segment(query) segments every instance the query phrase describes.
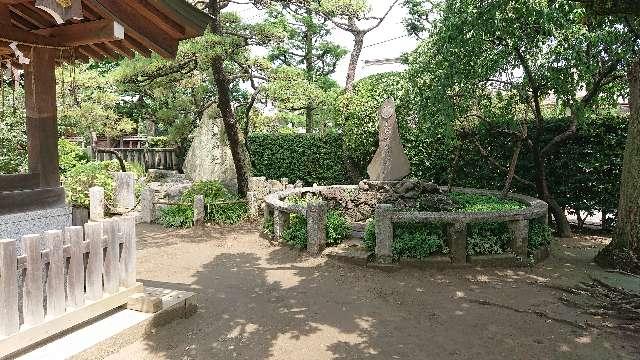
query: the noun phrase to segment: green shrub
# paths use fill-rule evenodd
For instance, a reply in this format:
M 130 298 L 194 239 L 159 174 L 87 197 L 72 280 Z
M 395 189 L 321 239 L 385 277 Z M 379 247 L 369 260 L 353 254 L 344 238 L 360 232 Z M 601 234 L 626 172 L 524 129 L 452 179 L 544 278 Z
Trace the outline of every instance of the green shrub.
M 275 179 L 288 178 L 291 183 L 300 180 L 307 185 L 315 184 L 326 185 L 346 183 L 347 179 L 344 163 L 343 141 L 341 135 L 332 133 L 323 135 L 311 134 L 274 134 L 254 133 L 248 137 L 248 148 L 255 176 L 264 176 L 269 179 Z
M 445 254 L 449 251 L 444 242 L 445 237 L 440 224 L 428 224 L 399 224 L 394 227 L 394 240 L 392 248 L 394 258 L 407 258 L 422 259 L 438 253 Z
M 553 240 L 553 236 L 552 229 L 542 220 L 538 219 L 530 222 L 528 236 L 528 248 L 529 252 L 533 252 L 544 246 L 549 246 Z
M 483 223 L 473 224 L 468 227 L 467 246 L 467 254 L 472 256 L 477 255 L 503 254 L 507 249 L 512 238 L 506 223 L 497 222 L 495 223 Z
M 293 247 L 298 249 L 302 249 L 306 248 L 308 240 L 307 235 L 307 221 L 305 217 L 297 214 L 292 214 L 290 217 L 290 223 L 288 227 L 284 230 L 282 236 L 282 240 L 287 244 Z
M 395 224 L 392 250 L 394 258 L 406 258 L 423 259 L 436 254 L 449 254 L 449 250 L 445 243 L 445 235 L 441 224 L 410 224 Z M 374 252 L 376 246 L 375 219 L 371 219 L 367 222 L 363 239 L 363 244 L 368 251 Z
M 368 220 L 366 224 L 364 235 L 362 240 L 365 247 L 369 252 L 374 252 L 375 250 L 376 244 L 375 223 L 375 219 L 371 218 L 373 219 Z
M 78 165 L 71 169 L 62 176 L 62 182 L 65 189 L 68 203 L 75 207 L 80 207 L 89 208 L 89 189 L 95 186 L 99 186 L 103 188 L 105 192 L 105 201 L 109 204 L 113 204 L 114 179 L 111 173 L 107 171 L 105 164 L 100 162 L 89 162 L 89 163 Z
M 165 136 L 156 136 L 154 137 L 148 137 L 147 142 L 147 146 L 151 148 L 168 148 L 172 146 L 173 145 L 170 140 L 169 137 Z
M 248 213 L 248 206 L 237 195 L 232 193 L 219 181 L 200 181 L 195 183 L 182 195 L 181 200 L 184 204 L 192 204 L 196 195 L 200 195 L 204 196 L 205 206 L 205 219 L 210 222 L 221 224 L 235 224 L 244 220 Z
M 159 214 L 157 222 L 162 225 L 169 228 L 188 228 L 193 226 L 193 207 L 186 205 L 172 205 L 170 206 L 164 207 L 159 210 Z
M 114 193 L 115 182 L 112 173 L 120 171 L 120 166 L 116 160 L 101 162 L 90 162 L 77 165 L 69 170 L 61 176 L 63 185 L 65 189 L 68 203 L 75 207 L 89 207 L 89 189 L 95 186 L 99 186 L 103 188 L 105 192 L 105 201 L 110 207 L 115 207 L 114 200 Z M 144 171 L 142 167 L 127 163 L 127 170 L 133 172 L 136 179 L 141 179 L 144 175 Z M 140 193 L 142 186 L 141 181 L 136 181 L 136 194 Z
M 76 144 L 68 140 L 64 139 L 60 139 L 58 143 L 59 159 L 59 166 L 61 174 L 66 173 L 77 166 L 88 163 L 89 161 L 89 157 L 85 150 Z
M 274 234 L 274 223 L 273 216 L 268 216 L 263 219 L 263 223 L 262 226 L 264 234 L 268 235 L 269 236 L 273 236 Z
M 340 211 L 330 210 L 327 215 L 326 229 L 326 246 L 334 246 L 340 244 L 351 235 L 351 227 L 345 216 Z M 282 235 L 283 241 L 291 246 L 300 249 L 306 248 L 308 239 L 307 226 L 307 221 L 305 217 L 297 214 L 291 214 L 289 226 L 285 229 Z M 266 232 L 273 229 L 273 219 L 262 225 Z
M 348 220 L 340 211 L 330 210 L 327 215 L 326 234 L 327 246 L 333 246 L 337 245 L 341 243 L 346 239 L 350 237 L 351 233 L 351 227 Z
M 476 194 L 471 194 L 456 192 L 451 192 L 449 196 L 457 206 L 459 212 L 495 212 L 511 210 L 522 209 L 526 207 L 525 205 L 517 201 L 508 199 L 500 198 L 496 196 Z

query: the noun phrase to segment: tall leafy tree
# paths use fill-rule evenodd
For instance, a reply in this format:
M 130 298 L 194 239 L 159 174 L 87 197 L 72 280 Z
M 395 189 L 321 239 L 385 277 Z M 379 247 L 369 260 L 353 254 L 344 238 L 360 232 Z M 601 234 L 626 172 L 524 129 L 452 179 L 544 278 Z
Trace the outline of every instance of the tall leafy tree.
M 348 91 L 352 91 L 358 64 L 367 34 L 380 27 L 391 11 L 400 0 L 392 0 L 382 16 L 374 16 L 371 12 L 371 6 L 367 0 L 320 0 L 317 8 L 319 12 L 330 20 L 336 27 L 349 33 L 354 37 L 354 41 L 347 73 L 345 86 Z
M 269 52 L 269 58 L 277 66 L 283 66 L 300 69 L 306 78 L 303 82 L 298 81 L 302 91 L 308 93 L 318 90 L 330 90 L 334 87 L 328 76 L 334 73 L 338 62 L 346 55 L 347 51 L 338 45 L 328 40 L 330 33 L 327 19 L 314 11 L 314 1 L 279 1 L 272 4 L 267 13 L 268 17 L 279 23 L 287 24 L 287 37 L 285 41 L 273 45 Z M 290 111 L 300 110 L 304 111 L 307 132 L 312 133 L 314 126 L 314 111 L 318 108 L 314 97 L 305 96 L 300 98 L 300 109 L 290 105 L 285 109 Z M 280 75 L 284 72 L 289 76 L 295 75 L 296 71 L 284 70 Z M 304 91 L 305 87 L 310 91 Z
M 596 256 L 596 260 L 601 266 L 619 268 L 636 272 L 640 272 L 640 212 L 640 71 L 640 57 L 635 57 L 628 65 L 627 77 L 629 85 L 629 94 L 630 118 L 622 171 L 621 188 L 616 226 L 612 242 Z M 595 15 L 611 16 L 619 22 L 619 26 L 626 29 L 634 39 L 635 43 L 640 42 L 640 4 L 633 0 L 575 0 L 582 3 Z
M 612 100 L 622 93 L 621 81 L 631 55 L 638 52 L 638 44 L 628 32 L 609 19 L 602 18 L 587 21 L 584 9 L 572 1 L 561 0 L 551 3 L 545 0 L 447 0 L 442 3 L 432 27 L 427 27 L 428 37 L 411 57 L 410 79 L 414 80 L 421 104 L 438 116 L 443 116 L 460 121 L 474 117 L 492 115 L 493 109 L 490 102 L 482 100 L 484 96 L 500 93 L 517 95 L 518 101 L 531 112 L 532 131 L 515 133 L 514 138 L 523 143 L 532 155 L 535 164 L 534 185 L 539 197 L 548 203 L 560 236 L 570 236 L 571 231 L 563 208 L 557 202 L 547 180 L 547 163 L 551 155 L 576 133 L 578 123 L 584 119 L 587 112 L 606 99 Z M 565 130 L 557 134 L 549 134 L 545 129 L 544 101 L 552 96 L 557 99 L 557 105 L 565 109 L 569 115 Z M 424 18 L 424 13 L 417 13 L 418 20 Z M 512 134 L 514 129 L 505 129 Z

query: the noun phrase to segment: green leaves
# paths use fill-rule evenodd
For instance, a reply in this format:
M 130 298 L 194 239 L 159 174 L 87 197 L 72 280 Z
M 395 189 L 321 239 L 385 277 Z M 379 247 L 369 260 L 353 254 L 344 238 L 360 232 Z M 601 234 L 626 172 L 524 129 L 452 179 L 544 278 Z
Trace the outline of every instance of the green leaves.
M 347 183 L 344 161 L 342 138 L 339 134 L 327 134 L 323 135 L 309 134 L 260 134 L 256 133 L 249 136 L 247 143 L 255 176 L 264 176 L 270 179 L 288 178 L 291 183 L 300 180 L 309 185 L 316 183 L 322 185 Z

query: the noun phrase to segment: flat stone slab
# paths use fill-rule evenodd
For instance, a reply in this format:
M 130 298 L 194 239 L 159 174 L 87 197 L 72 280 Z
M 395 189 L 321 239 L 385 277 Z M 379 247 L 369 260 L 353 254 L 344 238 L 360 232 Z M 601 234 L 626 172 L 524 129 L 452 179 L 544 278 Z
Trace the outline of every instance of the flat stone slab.
M 144 292 L 149 296 L 161 297 L 164 309 L 154 314 L 144 313 L 122 308 L 116 310 L 70 331 L 55 339 L 17 357 L 17 360 L 88 359 L 102 359 L 118 351 L 123 347 L 140 340 L 157 328 L 162 326 L 176 319 L 189 317 L 196 312 L 195 294 L 190 292 L 147 287 Z

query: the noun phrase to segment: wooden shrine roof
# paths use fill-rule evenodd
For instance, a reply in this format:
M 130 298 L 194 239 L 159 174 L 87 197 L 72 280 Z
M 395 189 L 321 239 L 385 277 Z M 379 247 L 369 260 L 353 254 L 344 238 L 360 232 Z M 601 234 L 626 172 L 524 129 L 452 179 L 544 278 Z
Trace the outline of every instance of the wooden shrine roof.
M 8 46 L 15 41 L 28 59 L 28 49 L 34 46 L 57 48 L 60 52 L 60 60 L 67 62 L 112 59 L 123 57 L 132 57 L 137 53 L 149 57 L 153 51 L 166 58 L 172 58 L 176 56 L 179 41 L 201 35 L 209 23 L 210 17 L 184 0 L 82 0 L 83 19 L 70 19 L 59 25 L 49 13 L 35 6 L 36 0 L 0 0 L 0 57 L 7 59 L 15 59 L 14 52 Z

